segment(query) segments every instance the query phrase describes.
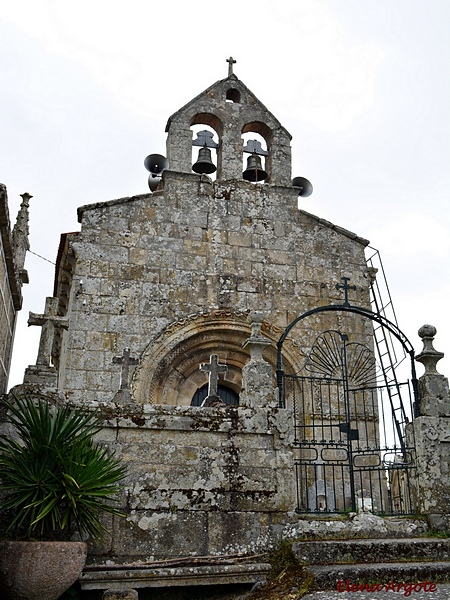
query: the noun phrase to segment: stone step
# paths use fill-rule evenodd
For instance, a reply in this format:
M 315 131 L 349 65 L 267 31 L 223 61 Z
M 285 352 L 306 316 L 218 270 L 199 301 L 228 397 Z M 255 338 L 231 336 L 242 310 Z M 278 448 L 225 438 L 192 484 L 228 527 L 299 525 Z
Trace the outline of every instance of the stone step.
M 437 538 L 409 538 L 400 540 L 392 539 L 329 540 L 325 541 L 301 541 L 293 544 L 292 549 L 296 557 L 302 564 L 309 565 L 343 564 L 354 563 L 387 563 L 391 562 L 436 561 L 442 562 L 450 561 L 450 538 L 441 539 Z
M 428 582 L 433 583 L 450 580 L 450 562 L 399 562 L 395 563 L 388 563 L 333 565 L 324 565 L 308 566 L 308 570 L 314 577 L 311 590 L 336 590 L 340 592 L 348 591 L 352 592 L 361 591 L 365 583 L 368 587 L 376 585 L 394 586 L 394 590 L 404 582 L 410 583 L 417 582 Z M 374 589 L 366 591 L 386 591 L 386 589 Z
M 183 587 L 197 585 L 214 585 L 255 583 L 266 578 L 271 566 L 267 563 L 242 564 L 192 565 L 181 567 L 166 567 L 162 568 L 148 567 L 139 568 L 127 566 L 112 568 L 86 567 L 79 579 L 82 590 L 114 589 L 128 589 L 174 587 Z

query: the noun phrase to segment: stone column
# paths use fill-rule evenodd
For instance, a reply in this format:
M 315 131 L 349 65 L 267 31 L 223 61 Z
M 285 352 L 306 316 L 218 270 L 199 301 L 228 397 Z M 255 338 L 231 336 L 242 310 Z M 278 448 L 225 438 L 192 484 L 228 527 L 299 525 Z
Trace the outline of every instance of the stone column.
M 265 337 L 261 334 L 261 329 L 263 318 L 263 312 L 253 312 L 248 316 L 248 321 L 251 325 L 252 329 L 251 337 L 244 342 L 243 347 L 249 349 L 250 353 L 250 361 L 242 368 L 242 390 L 240 394 L 240 405 L 246 407 L 258 409 L 259 408 L 276 408 L 278 404 L 273 383 L 273 378 L 272 367 L 262 356 L 264 350 L 271 344 L 270 340 Z
M 424 365 L 426 371 L 419 380 L 418 390 L 419 414 L 409 426 L 408 437 L 414 435 L 415 439 L 417 457 L 416 484 L 416 507 L 419 513 L 427 516 L 430 526 L 437 530 L 450 530 L 450 395 L 448 379 L 436 371 L 436 364 L 444 355 L 433 348 L 433 340 L 436 333 L 435 326 L 425 325 L 418 330 L 424 346 L 422 351 L 415 359 Z M 414 441 L 410 438 L 410 444 Z

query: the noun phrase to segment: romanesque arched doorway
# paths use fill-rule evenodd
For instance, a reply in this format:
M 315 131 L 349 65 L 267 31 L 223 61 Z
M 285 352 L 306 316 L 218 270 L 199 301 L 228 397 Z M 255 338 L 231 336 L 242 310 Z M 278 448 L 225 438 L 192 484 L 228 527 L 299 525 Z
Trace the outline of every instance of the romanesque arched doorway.
M 227 365 L 226 375 L 219 382 L 228 389 L 224 393 L 235 401 L 242 388 L 242 369 L 249 360 L 249 351 L 244 346 L 244 342 L 251 334 L 251 327 L 247 320 L 248 313 L 224 309 L 217 309 L 210 312 L 196 313 L 172 323 L 149 342 L 133 375 L 130 386 L 135 401 L 139 404 L 151 404 L 195 406 L 204 393 L 208 375 L 198 367 L 203 363 L 208 363 L 212 354 L 217 354 L 220 361 Z M 262 325 L 262 332 L 272 343 L 265 353 L 266 358 L 275 371 L 276 361 L 276 342 L 282 330 L 265 320 Z M 298 352 L 296 346 L 289 340 L 284 349 L 284 360 L 290 371 L 295 369 L 298 361 Z M 204 387 L 202 392 L 197 391 Z
M 350 305 L 346 298 L 345 304 L 319 307 L 302 314 L 287 327 L 278 341 L 277 375 L 281 406 L 291 406 L 293 410 L 295 469 L 297 493 L 297 513 L 336 513 L 363 510 L 385 515 L 414 513 L 413 497 L 410 481 L 415 465 L 415 446 L 411 428 L 406 427 L 415 415 L 417 384 L 414 363 L 414 350 L 406 337 L 396 325 L 377 313 Z M 311 318 L 317 334 L 298 373 L 286 373 L 283 367 L 283 345 L 290 331 L 301 321 L 306 321 Z M 409 367 L 409 379 L 402 380 L 398 378 L 396 366 L 390 355 L 393 340 L 403 348 Z M 362 343 L 355 335 L 354 319 L 370 320 L 382 332 Z M 342 319 L 342 328 L 320 330 L 320 316 L 331 312 L 353 315 L 353 321 Z

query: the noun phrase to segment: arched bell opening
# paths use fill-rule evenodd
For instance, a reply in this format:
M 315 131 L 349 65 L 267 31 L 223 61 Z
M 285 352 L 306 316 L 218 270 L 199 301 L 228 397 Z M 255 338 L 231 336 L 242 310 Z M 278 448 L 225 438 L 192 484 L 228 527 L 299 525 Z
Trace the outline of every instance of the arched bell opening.
M 270 141 L 272 137 L 272 133 L 269 127 L 261 122 L 253 122 L 245 125 L 242 130 L 243 150 L 243 155 L 242 159 L 243 167 L 243 179 L 255 183 L 268 183 L 270 179 Z
M 223 132 L 223 125 L 220 119 L 213 114 L 205 113 L 199 113 L 192 118 L 190 128 L 193 134 L 192 141 L 192 171 L 198 174 L 205 174 L 215 180 L 220 169 L 220 142 Z
M 241 95 L 239 90 L 235 88 L 229 88 L 226 92 L 226 102 L 235 103 L 240 103 L 241 101 Z

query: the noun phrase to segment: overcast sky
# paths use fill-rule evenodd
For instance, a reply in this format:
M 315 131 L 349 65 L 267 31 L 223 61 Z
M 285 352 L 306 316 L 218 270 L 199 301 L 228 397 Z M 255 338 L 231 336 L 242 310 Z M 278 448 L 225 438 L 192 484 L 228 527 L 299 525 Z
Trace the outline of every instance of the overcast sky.
M 84 1 L 4 0 L 0 14 L 0 181 L 7 186 L 12 222 L 16 215 L 23 191 L 31 193 L 30 241 L 32 251 L 54 262 L 61 232 L 78 231 L 77 206 L 148 192 L 147 175 L 142 162 L 149 153 L 165 153 L 165 127 L 168 117 L 212 83 L 227 76 L 227 56 L 236 58 L 235 72 L 292 134 L 293 174 L 307 177 L 314 185 L 314 194 L 300 203 L 304 209 L 367 238 L 381 254 L 400 327 L 419 353 L 422 346 L 416 332 L 424 322 L 437 326 L 436 349 L 447 353 L 437 369 L 450 376 L 450 322 L 448 314 L 450 291 L 450 4 L 449 0 L 390 0 L 194 1 Z M 24 306 L 18 322 L 10 385 L 21 383 L 26 365 L 35 364 L 40 328 L 27 326 L 28 311 L 43 312 L 45 297 L 53 294 L 54 266 L 30 253 L 26 262 L 31 284 L 24 287 Z

